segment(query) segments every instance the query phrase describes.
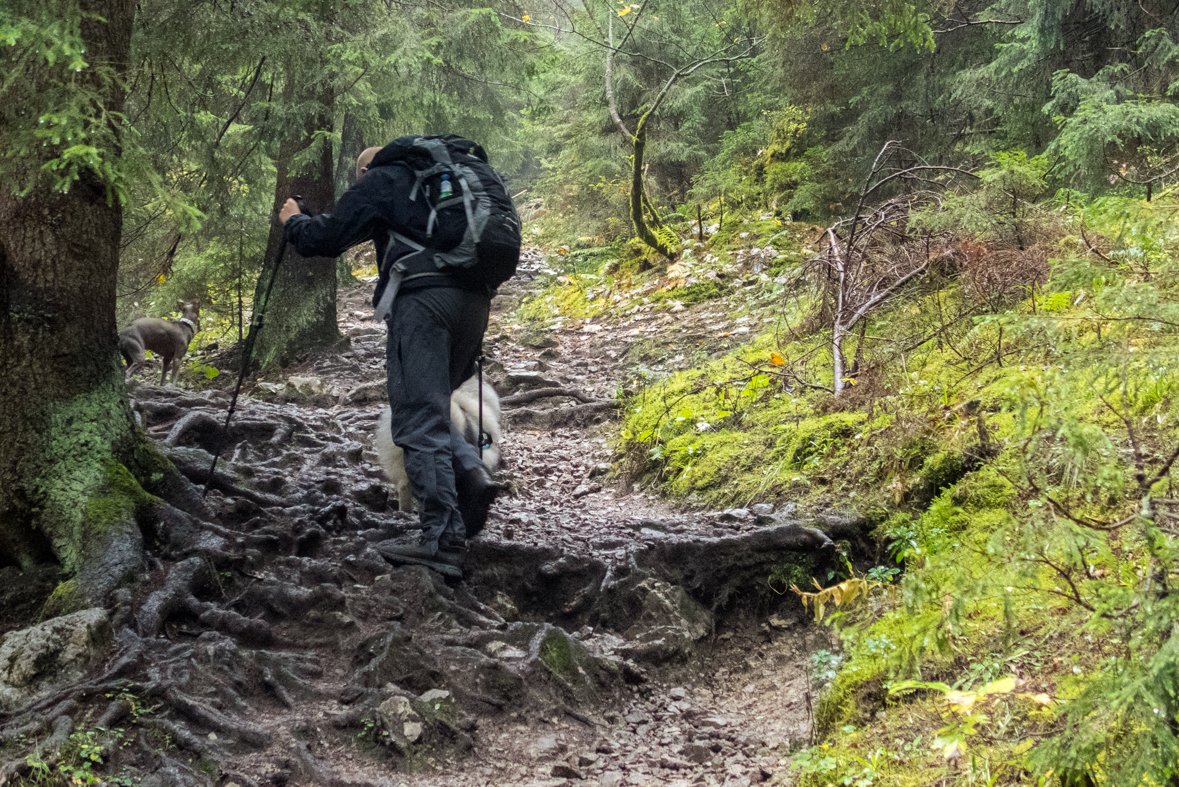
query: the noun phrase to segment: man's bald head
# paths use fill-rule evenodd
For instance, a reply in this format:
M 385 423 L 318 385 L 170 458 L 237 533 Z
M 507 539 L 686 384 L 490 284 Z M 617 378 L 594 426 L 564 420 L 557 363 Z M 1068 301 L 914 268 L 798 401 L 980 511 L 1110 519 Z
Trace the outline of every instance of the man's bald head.
M 375 155 L 381 148 L 379 147 L 369 147 L 362 152 L 358 158 L 356 164 L 356 177 L 359 180 L 367 170 Z

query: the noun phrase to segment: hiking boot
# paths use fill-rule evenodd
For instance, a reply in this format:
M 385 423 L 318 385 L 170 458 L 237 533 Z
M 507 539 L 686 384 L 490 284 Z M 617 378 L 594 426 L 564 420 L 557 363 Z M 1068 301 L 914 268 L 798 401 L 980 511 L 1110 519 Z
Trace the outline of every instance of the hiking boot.
M 374 545 L 376 550 L 388 561 L 396 565 L 420 565 L 445 576 L 458 579 L 462 578 L 462 551 L 441 550 L 435 542 L 425 541 L 418 537 L 404 537 L 399 539 L 391 539 Z
M 440 538 L 438 547 L 440 551 L 461 552 L 466 550 L 466 539 L 462 537 L 447 533 Z
M 449 546 L 445 547 L 440 545 L 438 551 L 432 559 L 436 562 L 444 564 L 458 568 L 462 568 L 466 552 L 465 545 L 454 548 Z
M 468 539 L 476 537 L 485 527 L 490 508 L 496 497 L 505 488 L 498 484 L 484 466 L 480 465 L 470 470 L 464 471 L 457 476 L 456 483 L 460 511 Z
M 402 557 L 417 560 L 435 560 L 439 550 L 438 543 L 415 536 L 397 539 L 393 539 L 379 543 L 377 547 L 378 552 L 388 558 Z

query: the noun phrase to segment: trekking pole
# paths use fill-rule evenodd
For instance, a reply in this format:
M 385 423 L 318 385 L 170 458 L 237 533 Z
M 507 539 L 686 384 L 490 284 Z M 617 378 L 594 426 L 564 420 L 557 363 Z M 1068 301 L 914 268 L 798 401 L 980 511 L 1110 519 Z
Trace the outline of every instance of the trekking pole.
M 218 443 L 204 486 L 202 499 L 207 496 L 225 439 L 228 435 L 228 429 L 236 408 L 238 397 L 248 371 L 253 350 L 258 334 L 264 325 L 264 316 L 280 265 L 285 255 L 288 243 L 284 227 L 277 257 L 258 309 L 252 319 L 251 329 L 246 338 L 239 377 L 234 389 L 226 419 L 222 431 L 222 439 Z M 306 213 L 302 196 L 297 194 L 294 198 L 298 205 L 301 213 Z

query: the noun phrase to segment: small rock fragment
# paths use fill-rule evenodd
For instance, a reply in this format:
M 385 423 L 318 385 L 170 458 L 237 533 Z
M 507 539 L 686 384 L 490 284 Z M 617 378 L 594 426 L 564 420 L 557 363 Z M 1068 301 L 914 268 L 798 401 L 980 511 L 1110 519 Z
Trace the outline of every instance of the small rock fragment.
M 563 753 L 567 750 L 567 746 L 562 742 L 558 741 L 555 735 L 546 735 L 538 739 L 532 748 L 532 752 L 535 759 L 541 759 L 553 757 Z
M 563 763 L 558 763 L 552 767 L 551 775 L 558 778 L 578 779 L 579 780 L 584 779 L 584 775 L 577 769 L 570 765 Z
M 620 787 L 623 783 L 623 774 L 619 771 L 607 771 L 602 773 L 599 779 L 599 787 Z
M 602 462 L 591 465 L 586 476 L 591 479 L 603 476 L 609 473 L 612 469 L 612 465 L 607 462 Z

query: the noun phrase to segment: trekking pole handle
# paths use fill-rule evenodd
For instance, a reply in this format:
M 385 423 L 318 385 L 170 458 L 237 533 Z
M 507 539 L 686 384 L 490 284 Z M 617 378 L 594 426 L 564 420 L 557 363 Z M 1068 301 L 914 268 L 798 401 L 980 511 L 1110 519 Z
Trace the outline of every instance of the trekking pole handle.
M 304 202 L 304 197 L 301 195 L 295 195 L 293 198 L 298 206 L 300 213 L 307 215 L 312 215 L 307 209 Z

